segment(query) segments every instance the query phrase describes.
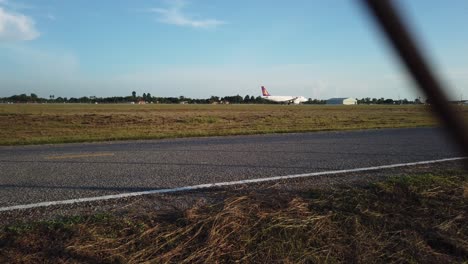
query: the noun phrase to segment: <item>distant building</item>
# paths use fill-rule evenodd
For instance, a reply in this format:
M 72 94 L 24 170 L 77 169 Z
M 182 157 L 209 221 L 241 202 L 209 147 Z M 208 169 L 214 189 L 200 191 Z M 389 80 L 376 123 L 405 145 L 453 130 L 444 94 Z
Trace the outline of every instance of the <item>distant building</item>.
M 355 105 L 357 104 L 357 100 L 354 98 L 349 97 L 347 98 L 331 98 L 326 101 L 326 104 L 333 105 Z

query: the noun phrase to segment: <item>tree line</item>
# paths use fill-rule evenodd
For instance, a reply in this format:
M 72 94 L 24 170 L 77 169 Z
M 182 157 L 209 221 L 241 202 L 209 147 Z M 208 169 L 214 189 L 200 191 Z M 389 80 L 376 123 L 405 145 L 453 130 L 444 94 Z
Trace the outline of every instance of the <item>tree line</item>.
M 23 94 L 0 98 L 0 103 L 94 103 L 103 104 L 110 103 L 143 103 L 179 104 L 183 103 L 190 104 L 212 104 L 216 103 L 220 104 L 224 103 L 235 104 L 278 104 L 276 103 L 265 99 L 260 96 L 239 96 L 241 95 L 218 97 L 220 96 L 211 96 L 210 98 L 200 99 L 186 97 L 182 96 L 176 97 L 159 97 L 153 96 L 149 93 L 144 93 L 140 96 L 134 91 L 128 96 L 99 97 L 93 96 L 75 98 L 77 97 L 55 97 L 55 95 L 50 95 L 49 98 L 42 98 L 33 93 L 29 95 Z M 407 99 L 397 100 L 381 98 L 368 98 L 357 99 L 357 104 L 419 104 L 423 102 L 418 98 L 411 101 Z M 326 104 L 326 100 L 314 99 L 310 98 L 305 104 Z
M 406 98 L 397 100 L 392 99 L 378 98 L 380 99 L 374 98 L 370 99 L 372 98 L 366 97 L 368 98 L 357 99 L 357 103 L 360 104 L 405 104 L 403 105 L 412 104 L 421 104 L 424 102 L 419 98 L 417 98 L 411 101 L 407 99 Z

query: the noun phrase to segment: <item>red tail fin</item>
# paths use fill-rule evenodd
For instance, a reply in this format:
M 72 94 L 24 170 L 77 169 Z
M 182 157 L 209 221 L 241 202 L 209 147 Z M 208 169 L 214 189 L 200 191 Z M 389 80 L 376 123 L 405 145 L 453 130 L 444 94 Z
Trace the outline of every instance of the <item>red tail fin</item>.
M 270 96 L 270 95 L 264 86 L 261 86 L 262 91 L 262 95 L 265 96 Z

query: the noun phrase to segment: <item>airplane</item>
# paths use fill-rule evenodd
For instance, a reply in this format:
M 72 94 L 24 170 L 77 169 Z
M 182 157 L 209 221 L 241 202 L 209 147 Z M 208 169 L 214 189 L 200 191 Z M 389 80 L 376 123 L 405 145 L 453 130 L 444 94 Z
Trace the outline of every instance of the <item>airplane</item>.
M 301 96 L 271 96 L 264 86 L 261 86 L 262 92 L 262 98 L 272 101 L 281 103 L 294 104 L 299 104 L 308 101 L 305 97 Z

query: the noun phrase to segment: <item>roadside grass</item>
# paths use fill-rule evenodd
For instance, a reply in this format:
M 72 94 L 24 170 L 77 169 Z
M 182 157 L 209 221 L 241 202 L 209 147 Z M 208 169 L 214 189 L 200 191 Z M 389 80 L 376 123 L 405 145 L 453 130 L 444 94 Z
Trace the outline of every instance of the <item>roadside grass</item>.
M 342 130 L 433 126 L 438 124 L 425 106 L 328 106 L 306 105 L 295 106 L 273 105 L 108 105 L 62 104 L 37 105 L 31 104 L 18 104 L 16 105 L 0 105 L 0 145 L 13 145 L 78 142 L 141 139 L 159 139 L 164 138 L 235 135 Z M 468 107 L 460 107 L 463 114 L 468 117 Z
M 47 222 L 23 223 L 4 227 L 0 232 L 0 262 L 72 262 L 131 263 L 149 262 L 156 263 L 212 263 L 239 262 L 271 263 L 275 262 L 296 263 L 367 263 L 371 262 L 450 263 L 468 261 L 468 176 L 466 172 L 450 171 L 443 174 L 424 174 L 408 176 L 397 176 L 373 184 L 353 187 L 343 186 L 328 190 L 317 189 L 302 193 L 279 195 L 275 192 L 267 193 L 234 193 L 219 203 L 195 206 L 185 211 L 172 210 L 162 213 L 136 210 L 132 213 L 69 217 Z

